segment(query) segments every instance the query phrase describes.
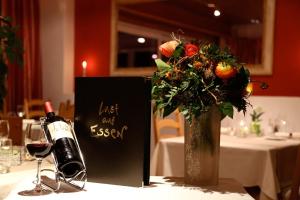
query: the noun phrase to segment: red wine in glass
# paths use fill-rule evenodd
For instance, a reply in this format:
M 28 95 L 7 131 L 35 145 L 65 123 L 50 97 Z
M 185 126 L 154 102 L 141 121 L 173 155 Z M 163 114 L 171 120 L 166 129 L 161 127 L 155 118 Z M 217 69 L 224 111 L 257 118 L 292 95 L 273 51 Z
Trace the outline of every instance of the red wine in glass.
M 26 137 L 25 143 L 27 151 L 27 152 L 37 160 L 37 166 L 36 181 L 33 182 L 35 185 L 34 189 L 21 191 L 17 194 L 24 196 L 37 196 L 49 194 L 53 191 L 48 188 L 43 186 L 41 180 L 41 164 L 43 159 L 51 153 L 53 144 L 47 141 L 45 137 L 45 135 L 41 126 L 42 121 L 38 121 L 40 122 L 34 122 L 27 125 L 25 138 Z
M 35 157 L 38 158 L 44 158 L 50 154 L 52 149 L 52 144 L 50 143 L 46 143 L 46 142 L 44 143 L 30 143 L 26 145 L 26 147 L 30 155 Z

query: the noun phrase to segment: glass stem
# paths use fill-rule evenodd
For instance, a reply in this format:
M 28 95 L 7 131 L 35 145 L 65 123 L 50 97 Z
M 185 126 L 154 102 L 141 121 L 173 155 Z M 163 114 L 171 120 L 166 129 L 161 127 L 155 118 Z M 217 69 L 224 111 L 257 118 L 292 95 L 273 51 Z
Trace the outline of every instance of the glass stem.
M 36 177 L 37 179 L 36 186 L 35 190 L 37 191 L 41 191 L 42 190 L 41 179 L 41 166 L 42 160 L 43 159 L 39 158 L 37 160 L 38 164 L 37 162 L 37 177 Z

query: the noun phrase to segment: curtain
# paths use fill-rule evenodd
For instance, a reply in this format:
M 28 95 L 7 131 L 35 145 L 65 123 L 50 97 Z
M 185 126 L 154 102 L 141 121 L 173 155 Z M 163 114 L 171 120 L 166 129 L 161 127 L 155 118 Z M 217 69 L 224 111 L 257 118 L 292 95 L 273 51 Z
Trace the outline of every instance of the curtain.
M 32 99 L 30 98 L 42 98 L 42 81 L 41 62 L 40 58 L 39 35 L 39 0 L 1 0 L 1 15 L 6 16 L 10 16 L 12 19 L 12 24 L 19 27 L 19 32 L 21 39 L 22 37 L 24 52 L 24 64 L 22 68 L 18 66 L 9 64 L 7 85 L 8 93 L 6 99 L 6 105 L 8 111 L 16 111 L 17 105 L 23 105 L 24 98 Z

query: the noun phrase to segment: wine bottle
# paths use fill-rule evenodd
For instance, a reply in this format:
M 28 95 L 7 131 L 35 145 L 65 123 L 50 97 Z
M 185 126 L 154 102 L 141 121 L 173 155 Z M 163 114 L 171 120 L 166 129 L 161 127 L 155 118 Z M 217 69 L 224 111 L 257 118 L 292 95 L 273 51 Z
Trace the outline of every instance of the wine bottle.
M 66 178 L 71 178 L 79 172 L 83 170 L 84 168 L 83 162 L 80 156 L 79 150 L 76 144 L 72 133 L 71 127 L 65 120 L 65 119 L 55 114 L 52 107 L 51 103 L 48 101 L 46 101 L 44 106 L 46 115 L 46 118 L 44 128 L 47 137 L 49 141 L 52 141 L 53 145 L 53 154 L 57 162 L 57 167 L 59 171 L 63 173 Z

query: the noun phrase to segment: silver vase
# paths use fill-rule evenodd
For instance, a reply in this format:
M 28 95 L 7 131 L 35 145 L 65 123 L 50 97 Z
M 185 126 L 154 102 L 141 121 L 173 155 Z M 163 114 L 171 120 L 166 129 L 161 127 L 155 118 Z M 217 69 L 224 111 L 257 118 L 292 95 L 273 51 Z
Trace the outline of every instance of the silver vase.
M 219 163 L 220 141 L 221 114 L 219 110 L 215 105 L 207 112 L 203 113 L 198 117 L 192 119 L 192 123 L 185 121 L 185 144 L 184 142 L 185 160 L 184 178 L 186 184 L 202 186 L 214 185 L 218 185 L 219 173 Z

